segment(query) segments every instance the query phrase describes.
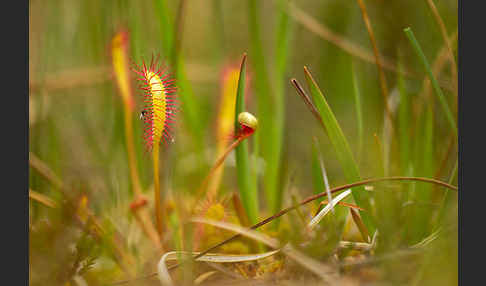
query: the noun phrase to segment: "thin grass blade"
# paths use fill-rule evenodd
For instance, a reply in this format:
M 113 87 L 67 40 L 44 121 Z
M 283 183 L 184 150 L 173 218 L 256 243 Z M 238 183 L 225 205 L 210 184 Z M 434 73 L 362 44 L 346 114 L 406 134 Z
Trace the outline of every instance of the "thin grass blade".
M 358 86 L 358 82 L 354 65 L 352 61 L 351 67 L 352 73 L 352 83 L 354 94 L 355 101 L 356 115 L 357 124 L 358 138 L 358 151 L 357 153 L 358 161 L 360 161 L 362 155 L 363 143 L 363 115 L 362 109 L 361 94 Z
M 351 190 L 350 189 L 343 192 L 338 195 L 332 200 L 309 222 L 308 227 L 311 229 L 315 227 L 332 208 L 339 202 L 351 194 Z
M 236 159 L 237 175 L 238 186 L 242 202 L 247 214 L 249 220 L 251 224 L 256 223 L 258 218 L 258 197 L 256 188 L 252 182 L 250 168 L 250 159 L 248 149 L 248 142 L 245 140 L 238 145 L 235 150 Z M 246 53 L 243 57 L 241 65 L 236 98 L 234 128 L 235 132 L 240 128 L 238 120 L 238 115 L 242 112 L 246 111 L 245 104 L 245 92 L 246 70 Z
M 314 193 L 318 193 L 322 192 L 325 188 L 323 175 L 321 169 L 319 160 L 319 156 L 320 154 L 318 150 L 317 141 L 313 139 L 312 144 L 312 153 L 311 162 L 313 183 L 314 189 Z M 317 202 L 321 202 L 323 201 L 322 197 L 321 199 L 317 200 Z
M 456 122 L 445 97 L 435 77 L 432 72 L 432 70 L 413 32 L 410 27 L 403 29 L 412 46 L 415 52 L 419 58 L 430 80 L 434 90 L 438 98 L 446 117 L 451 129 L 456 137 L 458 134 Z
M 400 162 L 401 170 L 402 174 L 410 175 L 409 172 L 411 153 L 410 154 L 411 146 L 411 136 L 410 132 L 411 112 L 410 105 L 411 107 L 411 99 L 409 94 L 406 89 L 404 76 L 399 73 L 397 80 L 398 84 L 398 88 L 400 96 L 398 111 L 398 128 L 399 143 L 400 153 Z M 402 62 L 400 59 L 397 66 L 400 72 L 403 69 Z
M 359 171 L 348 143 L 335 116 L 327 102 L 319 87 L 306 67 L 304 67 L 305 77 L 316 107 L 319 112 L 327 134 L 334 148 L 334 150 L 342 167 L 346 180 L 351 181 L 360 181 L 360 176 Z M 354 198 L 358 206 L 369 211 L 360 213 L 369 233 L 374 233 L 375 229 L 375 225 L 370 214 L 371 206 L 369 196 L 362 186 L 352 192 Z M 344 221 L 347 211 L 348 210 L 342 210 L 335 216 L 340 220 Z M 364 233 L 362 233 L 363 239 L 366 240 L 367 238 Z

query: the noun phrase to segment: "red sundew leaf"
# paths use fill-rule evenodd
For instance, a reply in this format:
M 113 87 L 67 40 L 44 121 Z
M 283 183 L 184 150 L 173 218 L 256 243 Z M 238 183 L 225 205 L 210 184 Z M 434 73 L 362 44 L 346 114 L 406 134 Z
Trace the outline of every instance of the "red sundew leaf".
M 162 142 L 172 141 L 173 139 L 171 132 L 170 123 L 175 123 L 174 119 L 175 114 L 178 110 L 176 96 L 177 87 L 174 85 L 175 79 L 172 78 L 165 68 L 159 66 L 159 56 L 155 59 L 152 57 L 148 68 L 143 60 L 141 67 L 133 62 L 134 68 L 131 69 L 139 76 L 138 80 L 143 84 L 138 87 L 143 91 L 143 100 L 145 104 L 142 112 L 144 125 L 144 133 L 143 137 L 147 151 L 152 150 L 154 143 L 158 144 Z

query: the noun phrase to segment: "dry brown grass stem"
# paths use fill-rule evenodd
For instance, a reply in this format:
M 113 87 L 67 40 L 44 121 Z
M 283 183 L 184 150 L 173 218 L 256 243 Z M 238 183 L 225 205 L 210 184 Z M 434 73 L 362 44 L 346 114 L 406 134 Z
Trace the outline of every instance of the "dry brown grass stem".
M 50 167 L 41 160 L 34 154 L 31 152 L 29 152 L 29 166 L 34 169 L 38 172 L 52 184 L 57 188 L 62 191 L 63 191 L 63 189 L 64 185 L 62 181 L 50 168 Z
M 359 214 L 359 212 L 351 208 L 350 209 L 351 214 L 354 222 L 360 231 L 360 232 L 364 233 L 368 240 L 367 242 L 370 242 L 371 239 L 367 229 Z
M 445 168 L 447 164 L 449 158 L 452 153 L 453 149 L 454 146 L 457 139 L 456 136 L 452 135 L 449 137 L 448 147 L 444 155 L 444 156 L 440 162 L 439 166 L 434 176 L 434 178 L 439 178 L 442 172 Z
M 79 68 L 47 74 L 43 80 L 29 80 L 29 88 L 30 92 L 37 92 L 43 89 L 48 92 L 81 87 L 87 87 L 103 83 L 112 79 L 111 68 L 110 66 L 97 66 L 99 67 Z M 219 70 L 217 67 L 209 66 L 202 63 L 192 62 L 185 63 L 187 76 L 191 81 L 200 82 L 213 82 L 219 79 L 217 75 Z
M 29 188 L 29 199 L 35 200 L 36 201 L 48 207 L 52 208 L 56 208 L 58 207 L 56 202 L 52 199 L 45 195 L 37 192 Z
M 196 193 L 198 196 L 202 195 L 210 179 L 218 168 L 220 167 L 232 150 L 238 146 L 243 140 L 247 138 L 247 136 L 242 136 L 237 138 L 225 151 L 222 155 L 215 163 L 211 169 L 206 177 L 201 184 Z M 211 198 L 215 196 L 215 192 L 210 194 L 208 192 L 208 197 L 210 197 Z
M 438 53 L 432 65 L 432 72 L 437 79 L 441 72 L 444 68 L 447 62 L 448 58 L 448 49 L 445 44 Z M 431 96 L 432 92 L 430 79 L 426 76 L 424 76 L 423 80 L 422 89 L 419 98 L 420 98 L 427 102 L 431 100 Z M 457 117 L 457 98 L 458 94 L 456 92 L 454 98 L 452 108 L 453 112 Z M 454 41 L 457 40 L 458 33 L 457 30 L 449 37 L 450 41 Z M 418 105 L 417 113 L 420 114 L 424 104 Z
M 112 78 L 111 70 L 111 66 L 100 66 L 94 67 L 80 68 L 49 74 L 42 80 L 31 80 L 29 83 L 30 92 L 34 92 L 40 90 L 41 88 L 51 91 L 66 89 L 83 86 L 90 86 L 96 84 L 102 83 Z
M 445 44 L 439 52 L 435 59 L 433 64 L 432 65 L 432 71 L 435 77 L 437 78 L 441 72 L 445 65 L 449 56 L 448 48 Z M 424 76 L 423 82 L 423 86 L 422 95 L 428 97 L 431 93 L 431 84 L 429 79 L 428 76 Z M 457 29 L 455 32 L 450 35 L 449 40 L 452 41 L 456 41 L 457 39 L 458 34 Z M 457 92 L 456 90 L 455 96 L 457 99 Z
M 134 209 L 132 209 L 133 214 L 143 231 L 152 242 L 156 250 L 162 253 L 164 252 L 164 250 L 161 242 L 160 237 L 152 222 L 150 215 L 146 207 L 147 206 L 142 206 L 142 207 Z
M 129 164 L 129 168 L 133 192 L 134 192 L 134 199 L 131 206 L 137 206 L 130 208 L 140 226 L 145 234 L 152 242 L 156 250 L 163 251 L 162 245 L 160 241 L 160 237 L 151 219 L 145 203 L 146 200 L 143 194 L 137 168 L 137 164 L 133 139 L 132 111 L 127 103 L 125 101 L 124 106 L 125 139 Z
M 329 42 L 340 48 L 351 55 L 370 63 L 376 63 L 375 57 L 370 52 L 343 36 L 334 32 L 325 25 L 316 21 L 313 17 L 309 15 L 297 7 L 292 3 L 290 3 L 288 11 L 290 16 L 296 21 L 312 32 Z M 379 57 L 383 67 L 394 72 L 398 73 L 399 71 L 396 64 L 381 55 Z M 408 71 L 403 71 L 403 75 L 411 76 L 415 74 Z
M 369 63 L 376 64 L 375 56 L 370 52 L 345 37 L 344 36 L 334 32 L 324 24 L 320 23 L 315 19 L 304 11 L 300 9 L 292 3 L 289 3 L 288 13 L 291 18 L 311 32 L 341 49 L 347 53 L 364 61 Z M 382 55 L 379 56 L 384 69 L 397 73 L 401 73 L 405 76 L 412 78 L 420 78 L 427 77 L 424 73 L 420 73 L 406 69 L 400 71 L 395 63 L 391 60 L 386 58 Z M 453 90 L 451 84 L 438 79 L 440 86 L 448 90 Z
M 325 125 L 317 109 L 310 98 L 306 93 L 298 81 L 294 78 L 293 77 L 290 81 L 294 86 L 297 92 L 301 97 L 304 102 L 314 116 L 322 127 L 325 128 Z
M 426 0 L 434 16 L 434 18 L 440 28 L 441 34 L 445 43 L 448 58 L 450 62 L 451 68 L 451 73 L 454 93 L 457 94 L 458 90 L 457 75 L 457 68 L 451 42 L 448 35 L 447 30 L 443 21 L 433 1 L 434 0 Z
M 361 10 L 363 19 L 368 32 L 373 49 L 375 60 L 376 65 L 378 70 L 380 86 L 384 102 L 385 107 L 385 111 L 390 122 L 390 126 L 393 131 L 393 117 L 388 98 L 389 93 L 387 85 L 386 78 L 385 74 L 383 70 L 383 61 L 379 53 L 377 46 L 376 40 L 369 18 L 366 8 L 365 4 L 364 4 L 363 0 L 357 0 Z

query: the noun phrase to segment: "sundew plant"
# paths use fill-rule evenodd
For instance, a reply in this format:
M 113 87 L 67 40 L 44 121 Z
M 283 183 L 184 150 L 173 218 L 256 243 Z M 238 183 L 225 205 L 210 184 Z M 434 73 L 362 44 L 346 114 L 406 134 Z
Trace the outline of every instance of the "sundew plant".
M 184 1 L 97 1 L 29 1 L 29 285 L 367 285 L 458 285 L 458 189 L 457 66 L 457 1 L 380 1 L 364 0 L 342 1 L 237 0 Z

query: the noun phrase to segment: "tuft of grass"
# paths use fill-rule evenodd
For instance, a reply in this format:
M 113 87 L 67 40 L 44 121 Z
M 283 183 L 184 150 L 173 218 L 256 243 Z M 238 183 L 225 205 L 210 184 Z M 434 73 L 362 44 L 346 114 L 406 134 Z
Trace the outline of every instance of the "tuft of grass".
M 343 170 L 346 180 L 351 181 L 356 181 L 360 180 L 359 170 L 347 141 L 336 118 L 319 87 L 310 73 L 307 67 L 304 67 L 304 71 L 306 80 L 316 107 L 321 117 L 324 124 L 325 130 L 334 148 L 334 150 Z M 369 196 L 362 186 L 352 192 L 354 198 L 358 206 L 369 211 L 360 213 L 364 223 L 367 228 L 369 233 L 373 234 L 376 229 L 372 218 L 370 214 L 371 206 Z M 336 211 L 336 216 L 338 220 L 344 222 L 344 220 L 347 215 L 347 210 L 341 208 Z M 362 233 L 364 241 L 368 241 L 370 239 Z M 341 228 L 336 231 L 342 232 L 343 223 Z

